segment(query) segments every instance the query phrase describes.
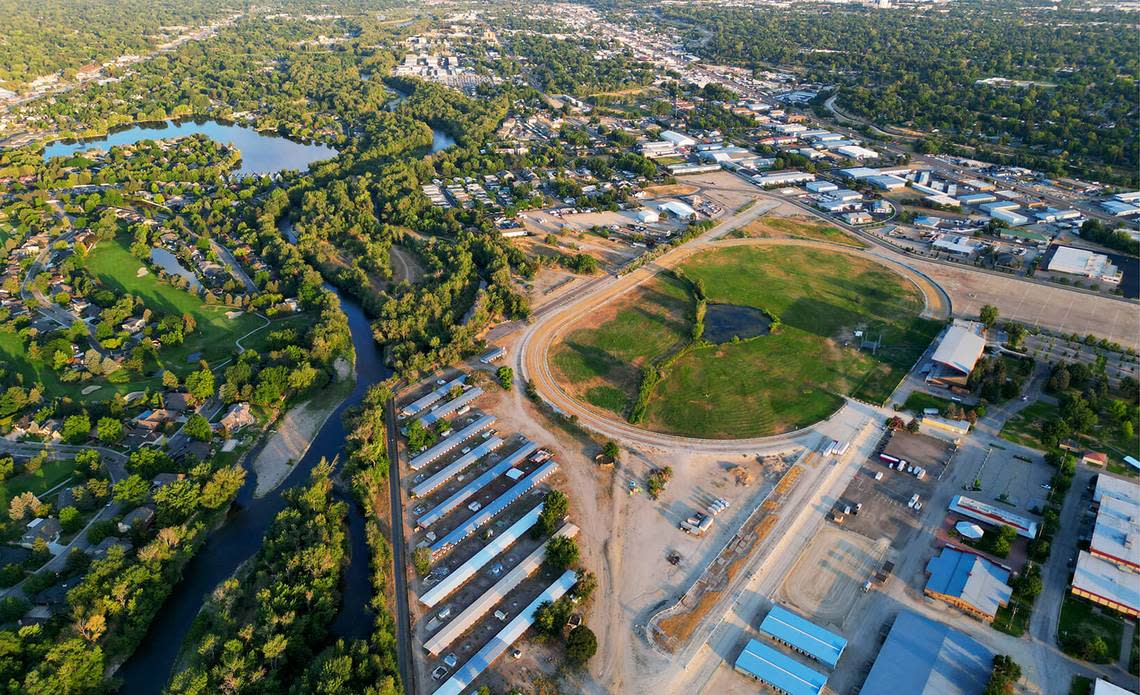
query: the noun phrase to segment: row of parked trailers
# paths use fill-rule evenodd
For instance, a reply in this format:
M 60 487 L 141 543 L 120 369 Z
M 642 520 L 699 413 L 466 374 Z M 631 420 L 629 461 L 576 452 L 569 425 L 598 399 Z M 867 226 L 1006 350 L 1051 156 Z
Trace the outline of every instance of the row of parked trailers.
M 920 480 L 926 477 L 926 469 L 909 463 L 905 460 L 880 452 L 879 457 L 890 469 L 906 472 L 914 476 Z

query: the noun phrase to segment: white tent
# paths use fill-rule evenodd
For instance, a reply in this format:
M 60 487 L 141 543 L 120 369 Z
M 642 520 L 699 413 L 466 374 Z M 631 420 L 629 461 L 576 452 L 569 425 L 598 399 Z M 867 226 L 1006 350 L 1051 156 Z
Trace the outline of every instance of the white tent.
M 956 524 L 955 529 L 959 534 L 966 538 L 974 540 L 980 539 L 984 535 L 984 531 L 979 525 L 965 521 L 961 521 Z

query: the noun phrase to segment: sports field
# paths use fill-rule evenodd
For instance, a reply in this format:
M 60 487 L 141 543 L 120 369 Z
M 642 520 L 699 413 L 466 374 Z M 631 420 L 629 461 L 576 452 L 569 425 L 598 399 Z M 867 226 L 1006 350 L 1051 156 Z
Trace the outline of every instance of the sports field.
M 709 302 L 757 307 L 776 315 L 783 324 L 774 334 L 716 345 L 692 346 L 669 364 L 647 403 L 645 426 L 657 431 L 711 438 L 740 438 L 777 434 L 809 425 L 826 417 L 840 406 L 845 395 L 876 403 L 883 403 L 937 332 L 939 323 L 918 318 L 924 304 L 919 290 L 902 277 L 868 259 L 844 253 L 798 246 L 733 246 L 703 252 L 685 261 L 680 268 L 689 279 L 702 281 Z M 570 392 L 597 407 L 625 415 L 637 394 L 641 365 L 662 363 L 688 343 L 691 331 L 694 300 L 678 281 L 657 276 L 637 295 L 624 298 L 605 315 L 592 316 L 567 336 L 553 357 L 556 373 Z M 874 350 L 862 347 L 856 331 L 879 344 Z

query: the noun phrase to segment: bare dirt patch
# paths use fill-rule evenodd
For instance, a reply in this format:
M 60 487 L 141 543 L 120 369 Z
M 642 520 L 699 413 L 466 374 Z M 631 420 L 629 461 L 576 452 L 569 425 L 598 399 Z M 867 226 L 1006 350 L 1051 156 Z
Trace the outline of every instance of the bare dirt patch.
M 888 542 L 882 538 L 875 540 L 834 527 L 824 527 L 801 556 L 793 569 L 787 576 L 780 590 L 783 600 L 799 609 L 817 622 L 842 628 L 861 592 L 861 585 L 869 579 L 880 564 L 888 549 Z

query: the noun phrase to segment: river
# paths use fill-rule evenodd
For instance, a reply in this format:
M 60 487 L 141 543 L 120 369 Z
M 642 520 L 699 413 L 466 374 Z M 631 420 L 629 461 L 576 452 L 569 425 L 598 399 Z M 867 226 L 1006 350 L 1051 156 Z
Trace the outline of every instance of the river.
M 343 455 L 346 432 L 341 419 L 345 410 L 359 404 L 368 388 L 390 376 L 381 350 L 374 340 L 370 322 L 359 304 L 330 286 L 325 286 L 337 295 L 350 327 L 355 353 L 356 384 L 352 392 L 327 420 L 314 439 L 307 453 L 274 491 L 261 498 L 252 497 L 257 482 L 252 471 L 239 492 L 233 509 L 224 525 L 210 535 L 201 550 L 186 566 L 183 576 L 153 620 L 138 649 L 115 675 L 123 681 L 121 692 L 133 695 L 158 695 L 169 681 L 175 660 L 190 628 L 205 600 L 219 583 L 232 575 L 241 564 L 256 553 L 272 520 L 285 505 L 283 492 L 305 482 L 313 466 L 323 458 L 330 460 Z M 349 504 L 349 545 L 351 561 L 345 572 L 340 610 L 331 627 L 332 637 L 350 639 L 368 636 L 372 628 L 370 554 L 365 533 L 363 511 L 359 505 L 341 495 Z M 433 129 L 432 153 L 451 146 L 456 142 L 446 133 Z M 291 223 L 286 220 L 280 225 L 283 235 L 296 242 Z M 257 454 L 254 450 L 246 459 L 251 460 Z
M 59 141 L 49 144 L 44 150 L 44 158 L 65 157 L 94 148 L 104 149 L 119 145 L 126 145 L 149 139 L 168 139 L 200 134 L 214 140 L 237 148 L 241 154 L 242 160 L 236 172 L 237 176 L 271 174 L 286 170 L 305 170 L 314 162 L 335 157 L 338 151 L 327 145 L 299 142 L 244 126 L 204 119 L 183 120 L 133 125 L 112 131 L 108 136 L 76 141 Z

